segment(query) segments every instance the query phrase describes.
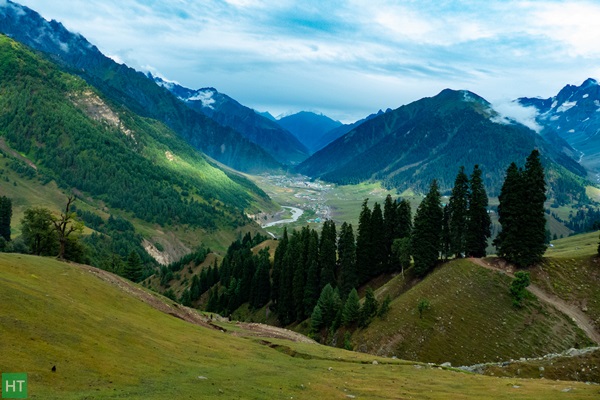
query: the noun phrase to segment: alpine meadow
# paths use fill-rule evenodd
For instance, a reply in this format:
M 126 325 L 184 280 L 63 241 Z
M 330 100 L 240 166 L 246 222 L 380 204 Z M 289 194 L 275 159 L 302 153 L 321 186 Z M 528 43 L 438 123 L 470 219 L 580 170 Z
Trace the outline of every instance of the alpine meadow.
M 583 1 L 402 2 L 197 2 L 81 1 L 1 0 L 0 5 L 0 341 L 1 398 L 62 399 L 597 399 L 600 395 L 600 93 L 597 47 L 600 6 Z

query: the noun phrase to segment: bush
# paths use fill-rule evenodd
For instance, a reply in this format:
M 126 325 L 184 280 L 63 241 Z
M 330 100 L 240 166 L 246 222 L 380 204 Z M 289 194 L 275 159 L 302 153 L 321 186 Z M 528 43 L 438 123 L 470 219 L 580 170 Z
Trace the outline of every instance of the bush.
M 513 302 L 513 306 L 518 308 L 522 307 L 522 301 L 526 295 L 526 287 L 528 287 L 530 283 L 530 276 L 529 272 L 521 271 L 515 272 L 515 277 L 511 284 L 510 289 L 510 294 Z

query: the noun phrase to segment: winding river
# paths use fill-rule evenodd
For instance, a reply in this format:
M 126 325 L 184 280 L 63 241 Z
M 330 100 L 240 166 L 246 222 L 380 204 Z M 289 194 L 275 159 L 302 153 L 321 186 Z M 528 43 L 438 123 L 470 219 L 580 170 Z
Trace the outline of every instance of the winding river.
M 292 214 L 292 218 L 278 220 L 262 225 L 263 228 L 271 227 L 272 226 L 281 224 L 285 224 L 295 222 L 301 217 L 304 212 L 305 211 L 299 208 L 286 206 L 282 206 L 282 208 L 285 208 L 291 210 Z

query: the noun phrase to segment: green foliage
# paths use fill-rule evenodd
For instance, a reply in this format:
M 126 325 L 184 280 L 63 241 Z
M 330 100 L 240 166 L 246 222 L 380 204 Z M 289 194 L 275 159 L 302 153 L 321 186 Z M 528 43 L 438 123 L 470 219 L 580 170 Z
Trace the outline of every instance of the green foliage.
M 470 195 L 469 182 L 468 178 L 464 170 L 464 166 L 461 166 L 454 182 L 454 186 L 448 204 L 448 224 L 450 251 L 455 257 L 459 258 L 466 254 L 466 241 L 469 204 L 468 196 Z
M 394 240 L 392 248 L 392 253 L 396 258 L 401 268 L 402 274 L 404 273 L 404 270 L 410 267 L 411 259 L 411 241 L 410 237 L 405 237 Z
M 47 208 L 39 207 L 33 207 L 25 210 L 23 218 L 21 222 L 22 237 L 25 244 L 33 255 L 43 256 L 56 255 L 58 251 L 58 238 L 52 222 L 53 218 L 52 213 Z
M 431 184 L 429 192 L 419 206 L 415 216 L 413 232 L 411 240 L 411 244 L 415 273 L 420 276 L 426 275 L 434 266 L 439 257 L 441 237 L 441 231 L 443 215 L 443 211 L 441 205 L 441 197 L 435 179 Z
M 431 304 L 429 300 L 427 299 L 420 299 L 417 305 L 417 309 L 419 314 L 419 318 L 422 319 L 423 315 L 423 313 L 431 308 Z
M 338 245 L 338 249 L 340 270 L 340 290 L 343 297 L 347 296 L 350 291 L 358 286 L 359 281 L 359 277 L 356 260 L 356 245 L 352 225 L 344 222 L 341 227 Z
M 360 313 L 361 311 L 360 300 L 356 289 L 352 289 L 347 298 L 343 308 L 342 315 L 342 324 L 346 326 L 350 326 L 356 323 L 359 319 L 361 315 Z
M 341 309 L 342 306 L 338 291 L 333 289 L 334 288 L 328 283 L 323 289 L 320 295 L 316 306 L 310 318 L 316 317 L 317 318 L 312 320 L 312 326 L 315 331 L 325 328 L 328 329 L 334 325 L 337 315 Z
M 527 267 L 541 260 L 546 249 L 546 225 L 544 206 L 546 186 L 544 178 L 544 171 L 541 164 L 538 151 L 534 150 L 526 160 L 525 170 L 518 169 L 515 163 L 511 164 L 507 171 L 506 178 L 499 197 L 500 203 L 498 207 L 499 221 L 502 226 L 502 230 L 497 237 L 495 243 L 498 249 L 498 254 L 510 261 L 522 267 Z
M 484 257 L 486 253 L 487 242 L 491 235 L 491 220 L 487 210 L 488 202 L 488 197 L 483 185 L 482 172 L 478 165 L 475 166 L 469 182 L 470 190 L 468 193 L 468 206 L 465 239 L 465 250 L 467 255 L 475 257 Z
M 364 303 L 361 309 L 360 319 L 359 323 L 361 327 L 365 327 L 369 325 L 372 319 L 377 313 L 379 305 L 375 297 L 374 292 L 371 287 L 368 287 L 365 294 L 365 298 Z
M 528 287 L 530 283 L 530 276 L 529 272 L 521 271 L 515 272 L 515 277 L 512 282 L 509 290 L 512 301 L 514 306 L 518 308 L 522 307 L 522 302 L 526 295 L 527 294 L 526 287 Z
M 335 272 L 337 259 L 336 248 L 337 237 L 335 224 L 333 220 L 327 220 L 323 225 L 319 246 L 319 253 L 314 255 L 317 256 L 320 267 L 320 285 L 318 288 L 318 292 L 328 283 L 336 287 L 336 281 Z M 318 296 L 318 293 L 315 298 Z
M 359 217 L 358 228 L 356 239 L 356 262 L 359 275 L 359 283 L 365 283 L 372 275 L 372 270 L 371 265 L 374 259 L 373 252 L 373 233 L 371 229 L 371 216 L 372 212 L 368 206 L 368 199 L 364 199 Z
M 382 319 L 386 317 L 390 309 L 390 305 L 392 300 L 390 295 L 388 294 L 385 298 L 381 305 L 377 314 L 378 317 Z
M 128 279 L 134 282 L 139 282 L 142 276 L 142 262 L 140 257 L 138 253 L 134 251 L 131 251 L 127 259 L 124 270 L 124 276 Z
M 5 196 L 0 196 L 0 236 L 8 243 L 11 239 L 11 229 L 12 207 L 12 200 Z
M 61 188 L 75 188 L 105 203 L 110 207 L 124 210 L 133 216 L 149 222 L 164 225 L 186 224 L 212 231 L 224 224 L 235 227 L 248 221 L 242 210 L 251 204 L 253 194 L 266 200 L 265 194 L 245 179 L 233 174 L 227 174 L 210 164 L 176 134 L 158 122 L 140 117 L 100 96 L 81 80 L 65 73 L 9 39 L 4 38 L 0 44 L 0 58 L 4 61 L 0 66 L 1 88 L 3 95 L 0 99 L 0 134 L 11 147 L 37 163 L 37 176 L 45 182 L 55 180 Z M 116 125 L 96 116 L 88 102 L 99 101 L 119 119 Z M 174 161 L 167 160 L 166 153 L 174 154 Z M 25 171 L 36 173 L 31 167 L 25 165 Z

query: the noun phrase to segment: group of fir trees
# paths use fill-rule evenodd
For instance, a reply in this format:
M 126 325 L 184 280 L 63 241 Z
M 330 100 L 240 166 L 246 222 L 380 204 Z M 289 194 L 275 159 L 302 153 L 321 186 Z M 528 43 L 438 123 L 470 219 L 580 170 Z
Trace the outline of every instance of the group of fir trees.
M 445 258 L 452 256 L 459 258 L 466 256 L 481 257 L 485 256 L 487 244 L 491 234 L 491 220 L 487 210 L 488 198 L 483 183 L 481 169 L 476 164 L 470 178 L 466 174 L 462 166 L 459 171 L 447 205 L 442 206 L 440 193 L 436 180 L 432 182 L 429 192 L 419 206 L 415 216 L 410 248 L 414 261 L 414 270 L 417 275 L 424 276 L 431 270 L 441 255 Z
M 546 225 L 544 203 L 546 199 L 546 185 L 543 168 L 538 150 L 534 150 L 526 159 L 525 168 L 518 168 L 514 162 L 508 167 L 505 180 L 499 198 L 498 215 L 502 229 L 495 240 L 498 255 L 521 267 L 526 267 L 541 261 L 546 248 Z
M 208 301 L 206 307 L 207 311 L 216 312 L 227 315 L 232 313 L 243 304 L 248 302 L 253 309 L 257 309 L 266 305 L 270 298 L 271 288 L 269 273 L 271 266 L 268 249 L 263 249 L 256 254 L 252 253 L 252 248 L 266 240 L 265 236 L 258 234 L 253 238 L 249 232 L 241 240 L 237 240 L 230 245 L 218 271 L 213 273 L 213 282 L 219 280 L 212 286 L 207 281 L 208 293 Z
M 397 252 L 399 246 L 393 242 L 410 237 L 412 230 L 412 219 L 410 203 L 406 200 L 394 201 L 389 195 L 385 198 L 383 213 L 379 204 L 375 202 L 372 211 L 368 206 L 368 198 L 363 202 L 359 218 L 356 242 L 356 266 L 358 273 L 358 284 L 362 284 L 383 273 L 397 271 L 403 269 Z M 347 294 L 348 290 L 342 293 Z

